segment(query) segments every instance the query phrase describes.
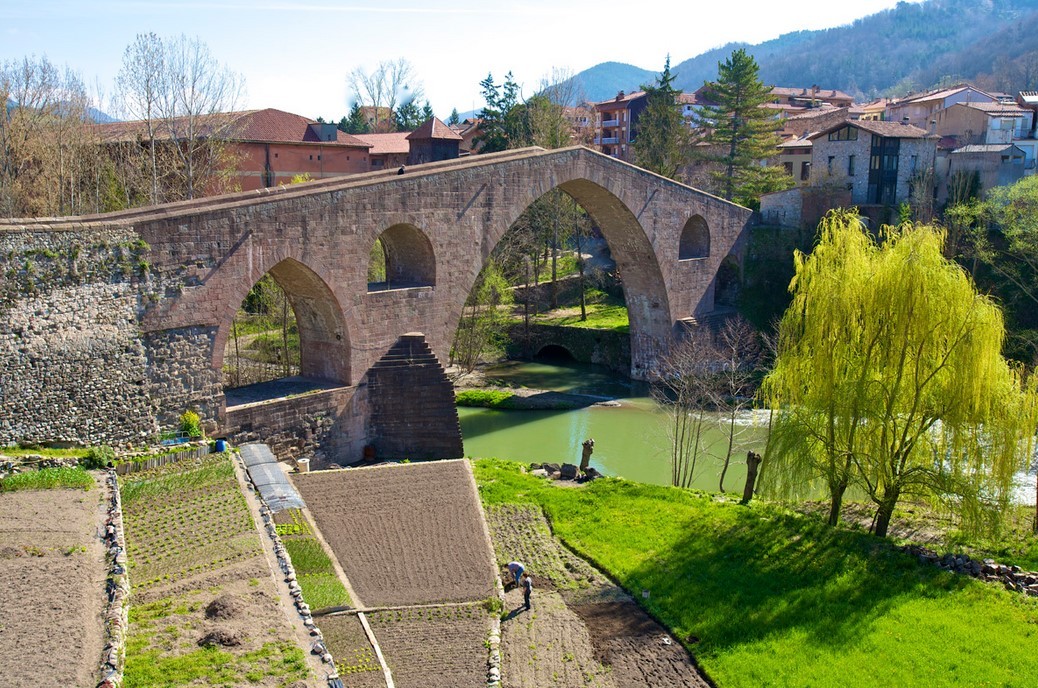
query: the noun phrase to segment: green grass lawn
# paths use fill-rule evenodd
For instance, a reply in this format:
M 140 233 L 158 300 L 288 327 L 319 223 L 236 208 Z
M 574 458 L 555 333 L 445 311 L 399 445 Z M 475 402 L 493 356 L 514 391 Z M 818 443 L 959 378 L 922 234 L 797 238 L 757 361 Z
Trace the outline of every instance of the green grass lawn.
M 521 474 L 519 464 L 483 459 L 474 466 L 485 504 L 532 503 L 543 508 L 559 538 L 612 576 L 689 647 L 710 677 L 722 688 L 741 686 L 1033 686 L 1038 675 L 1038 600 L 919 564 L 888 541 L 861 532 L 826 526 L 820 519 L 759 502 L 746 507 L 716 495 L 609 479 L 595 481 L 582 489 L 559 489 L 542 479 Z

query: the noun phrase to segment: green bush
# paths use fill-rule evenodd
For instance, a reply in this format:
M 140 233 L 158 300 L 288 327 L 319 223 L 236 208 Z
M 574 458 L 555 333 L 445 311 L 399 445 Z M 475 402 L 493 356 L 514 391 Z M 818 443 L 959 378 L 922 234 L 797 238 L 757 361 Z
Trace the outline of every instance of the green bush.
M 104 469 L 109 463 L 114 463 L 115 459 L 115 452 L 110 446 L 104 445 L 99 446 L 90 447 L 86 455 L 79 462 L 80 466 L 88 470 Z
M 496 408 L 503 408 L 505 409 L 514 407 L 512 400 L 515 395 L 509 392 L 498 390 L 490 390 L 474 389 L 458 392 L 456 395 L 456 402 L 457 406 Z
M 192 410 L 187 410 L 179 417 L 181 432 L 190 437 L 194 438 L 203 436 L 200 416 Z

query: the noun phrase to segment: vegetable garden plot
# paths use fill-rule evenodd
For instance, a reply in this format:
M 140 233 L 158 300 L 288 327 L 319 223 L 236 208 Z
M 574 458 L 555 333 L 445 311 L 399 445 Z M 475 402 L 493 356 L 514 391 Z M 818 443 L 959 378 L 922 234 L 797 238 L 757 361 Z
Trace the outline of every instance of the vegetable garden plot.
M 370 613 L 367 617 L 393 675 L 395 685 L 401 688 L 482 688 L 487 684 L 487 650 L 485 644 L 490 628 L 490 618 L 486 610 L 480 605 L 390 610 Z
M 261 554 L 259 537 L 227 455 L 217 454 L 186 466 L 182 463 L 132 474 L 123 479 L 121 489 L 126 527 L 131 584 L 135 590 L 174 583 L 185 578 L 241 561 Z
M 344 570 L 357 597 L 356 604 L 366 606 L 388 606 L 455 601 L 482 600 L 495 594 L 494 563 L 483 527 L 481 511 L 468 464 L 462 460 L 297 474 L 292 476 L 317 525 Z
M 326 646 L 335 659 L 337 671 L 343 678 L 344 683 L 351 688 L 384 688 L 386 684 L 381 667 L 359 619 L 354 614 L 322 617 L 317 620 L 322 632 Z
M 302 511 L 298 509 L 285 509 L 274 514 L 273 518 L 276 530 L 289 555 L 305 600 L 314 611 L 334 607 L 339 607 L 352 604 L 350 598 L 343 584 L 339 579 L 331 560 L 320 541 L 316 539 Z
M 187 685 L 196 686 L 248 685 L 269 688 L 290 685 L 319 686 L 278 601 L 277 592 L 248 505 L 241 491 L 233 463 L 226 454 L 215 454 L 198 461 L 186 462 L 131 474 L 122 479 L 123 509 L 130 569 L 131 599 L 125 679 L 126 688 Z

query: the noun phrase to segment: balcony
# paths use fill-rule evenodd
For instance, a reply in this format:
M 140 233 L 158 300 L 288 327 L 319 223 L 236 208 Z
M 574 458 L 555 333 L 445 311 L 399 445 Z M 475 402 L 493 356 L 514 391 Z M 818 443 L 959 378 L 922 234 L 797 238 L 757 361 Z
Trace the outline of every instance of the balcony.
M 608 145 L 609 144 L 615 144 L 619 143 L 619 138 L 614 136 L 615 137 L 596 137 L 596 144 Z
M 602 128 L 613 127 L 617 127 L 620 123 L 620 119 L 613 119 L 609 120 L 604 120 L 601 124 Z

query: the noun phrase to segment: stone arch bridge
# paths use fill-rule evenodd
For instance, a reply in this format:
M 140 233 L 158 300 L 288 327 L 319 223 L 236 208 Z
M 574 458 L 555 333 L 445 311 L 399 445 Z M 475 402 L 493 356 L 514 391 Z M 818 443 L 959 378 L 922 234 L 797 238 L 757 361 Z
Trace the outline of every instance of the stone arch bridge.
M 526 149 L 411 167 L 403 173 L 379 172 L 82 218 L 0 221 L 0 261 L 4 270 L 0 339 L 2 414 L 0 440 L 130 441 L 173 422 L 183 409 L 196 409 L 220 435 L 268 440 L 285 453 L 318 450 L 318 456 L 346 464 L 363 455 L 427 457 L 460 456 L 461 442 L 452 392 L 442 369 L 467 296 L 483 264 L 505 232 L 531 203 L 555 187 L 564 190 L 586 209 L 605 238 L 621 273 L 631 324 L 631 377 L 646 379 L 685 323 L 711 315 L 717 270 L 743 236 L 751 211 L 582 147 L 558 150 Z M 285 290 L 296 314 L 301 342 L 301 374 L 315 384 L 303 394 L 272 399 L 237 399 L 221 387 L 221 369 L 233 315 L 252 286 L 268 272 Z M 387 265 L 386 284 L 367 284 L 369 253 L 376 239 L 382 239 Z

